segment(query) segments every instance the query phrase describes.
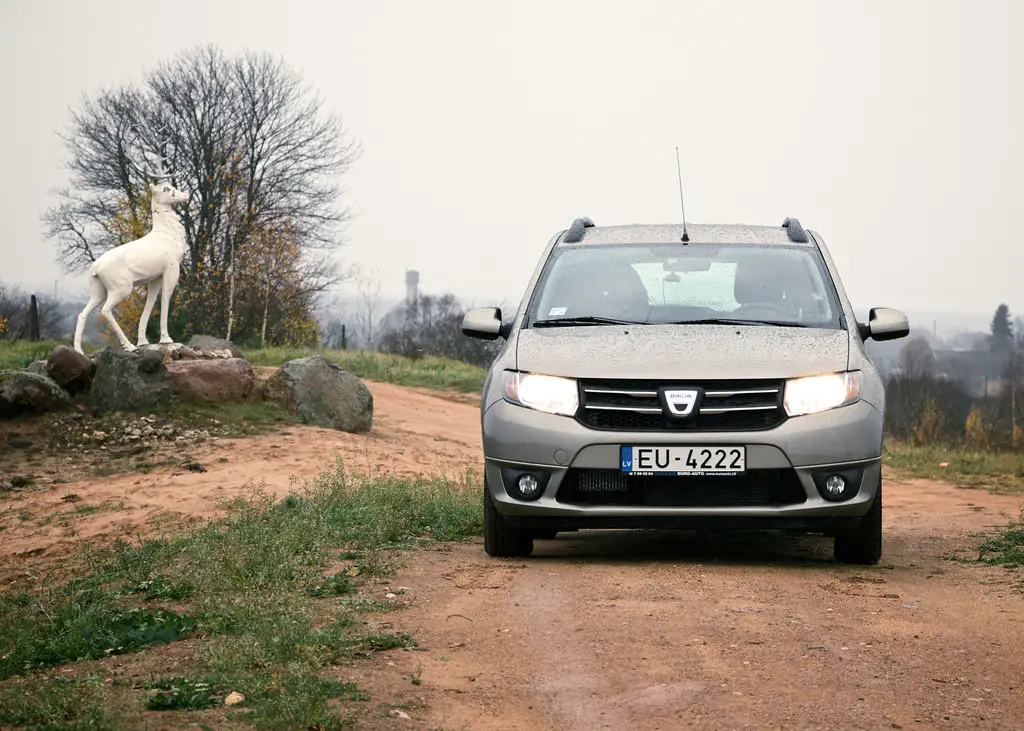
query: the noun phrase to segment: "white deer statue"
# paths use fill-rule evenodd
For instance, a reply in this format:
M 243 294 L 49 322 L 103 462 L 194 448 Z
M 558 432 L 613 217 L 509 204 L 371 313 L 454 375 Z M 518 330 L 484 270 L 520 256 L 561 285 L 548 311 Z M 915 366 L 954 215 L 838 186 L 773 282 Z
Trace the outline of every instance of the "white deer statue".
M 152 228 L 145 236 L 111 249 L 98 258 L 89 269 L 90 299 L 78 317 L 74 340 L 74 349 L 82 354 L 81 341 L 86 320 L 91 311 L 102 303 L 101 314 L 113 330 L 124 350 L 136 350 L 117 323 L 112 309 L 130 295 L 136 285 L 147 284 L 147 297 L 138 328 L 138 346 L 147 345 L 146 329 L 157 295 L 161 295 L 160 326 L 160 344 L 174 343 L 168 332 L 168 314 L 171 297 L 179 279 L 180 267 L 187 250 L 184 228 L 173 207 L 187 202 L 188 196 L 167 182 L 172 174 L 164 168 L 163 174 L 155 175 L 139 168 L 148 181 L 151 194 Z

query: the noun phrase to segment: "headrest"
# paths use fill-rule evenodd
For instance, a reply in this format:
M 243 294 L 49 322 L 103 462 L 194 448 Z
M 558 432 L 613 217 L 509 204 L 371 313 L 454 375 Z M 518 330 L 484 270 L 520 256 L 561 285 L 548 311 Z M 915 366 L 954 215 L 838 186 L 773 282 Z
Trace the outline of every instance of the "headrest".
M 774 276 L 776 268 L 766 261 L 759 259 L 744 259 L 737 265 L 734 283 L 734 299 L 741 305 L 747 305 L 761 303 L 781 303 L 784 297 L 784 290 L 780 281 Z

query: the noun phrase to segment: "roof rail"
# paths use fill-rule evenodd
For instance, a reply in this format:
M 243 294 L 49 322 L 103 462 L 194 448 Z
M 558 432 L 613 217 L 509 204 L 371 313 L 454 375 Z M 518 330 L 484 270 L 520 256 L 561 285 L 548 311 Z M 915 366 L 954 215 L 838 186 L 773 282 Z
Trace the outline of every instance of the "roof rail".
M 787 217 L 783 222 L 782 227 L 787 229 L 788 237 L 790 241 L 798 243 L 808 243 L 809 239 L 808 234 L 801 224 L 798 219 Z
M 588 217 L 581 217 L 574 220 L 562 238 L 562 243 L 575 243 L 582 240 L 586 228 L 594 227 L 594 222 Z

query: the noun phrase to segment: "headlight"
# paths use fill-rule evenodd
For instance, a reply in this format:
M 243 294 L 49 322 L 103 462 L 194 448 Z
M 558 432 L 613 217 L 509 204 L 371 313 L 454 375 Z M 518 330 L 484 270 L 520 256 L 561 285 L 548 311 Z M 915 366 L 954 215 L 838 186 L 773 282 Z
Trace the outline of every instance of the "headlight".
M 504 371 L 504 398 L 510 402 L 547 413 L 570 416 L 574 415 L 578 407 L 578 391 L 576 381 L 560 377 Z
M 784 406 L 788 416 L 795 416 L 816 413 L 854 403 L 860 399 L 862 375 L 860 371 L 799 378 L 787 381 L 785 388 Z

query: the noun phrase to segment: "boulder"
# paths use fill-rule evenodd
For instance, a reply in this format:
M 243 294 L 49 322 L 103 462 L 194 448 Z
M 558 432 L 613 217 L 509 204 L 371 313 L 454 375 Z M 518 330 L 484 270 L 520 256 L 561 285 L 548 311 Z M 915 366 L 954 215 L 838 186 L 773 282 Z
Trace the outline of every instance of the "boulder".
M 165 366 L 169 375 L 173 395 L 184 402 L 211 401 L 223 402 L 248 400 L 256 393 L 256 378 L 252 367 L 247 360 L 236 358 L 208 360 L 200 359 L 182 359 L 173 361 Z
M 30 363 L 24 370 L 33 373 L 50 377 L 49 376 L 47 365 L 47 361 L 43 360 L 38 360 Z
M 350 432 L 365 432 L 371 430 L 373 410 L 373 400 L 370 391 L 357 377 L 318 355 L 286 362 L 263 386 L 264 398 L 298 415 L 304 423 Z
M 231 357 L 235 358 L 246 359 L 243 351 L 230 341 L 205 335 L 194 335 L 190 339 L 187 345 L 194 349 L 211 351 L 226 350 L 231 350 Z
M 47 375 L 62 387 L 72 393 L 76 393 L 87 389 L 91 383 L 95 369 L 95 364 L 91 359 L 67 346 L 57 346 L 51 353 L 46 363 Z
M 48 376 L 23 370 L 0 370 L 0 417 L 14 416 L 25 413 L 37 413 L 58 410 L 70 405 L 70 397 L 61 387 Z
M 125 351 L 118 349 L 105 349 L 98 354 L 90 393 L 95 406 L 102 411 L 130 411 L 150 408 L 169 399 L 171 395 L 171 380 L 161 352 L 155 350 Z

